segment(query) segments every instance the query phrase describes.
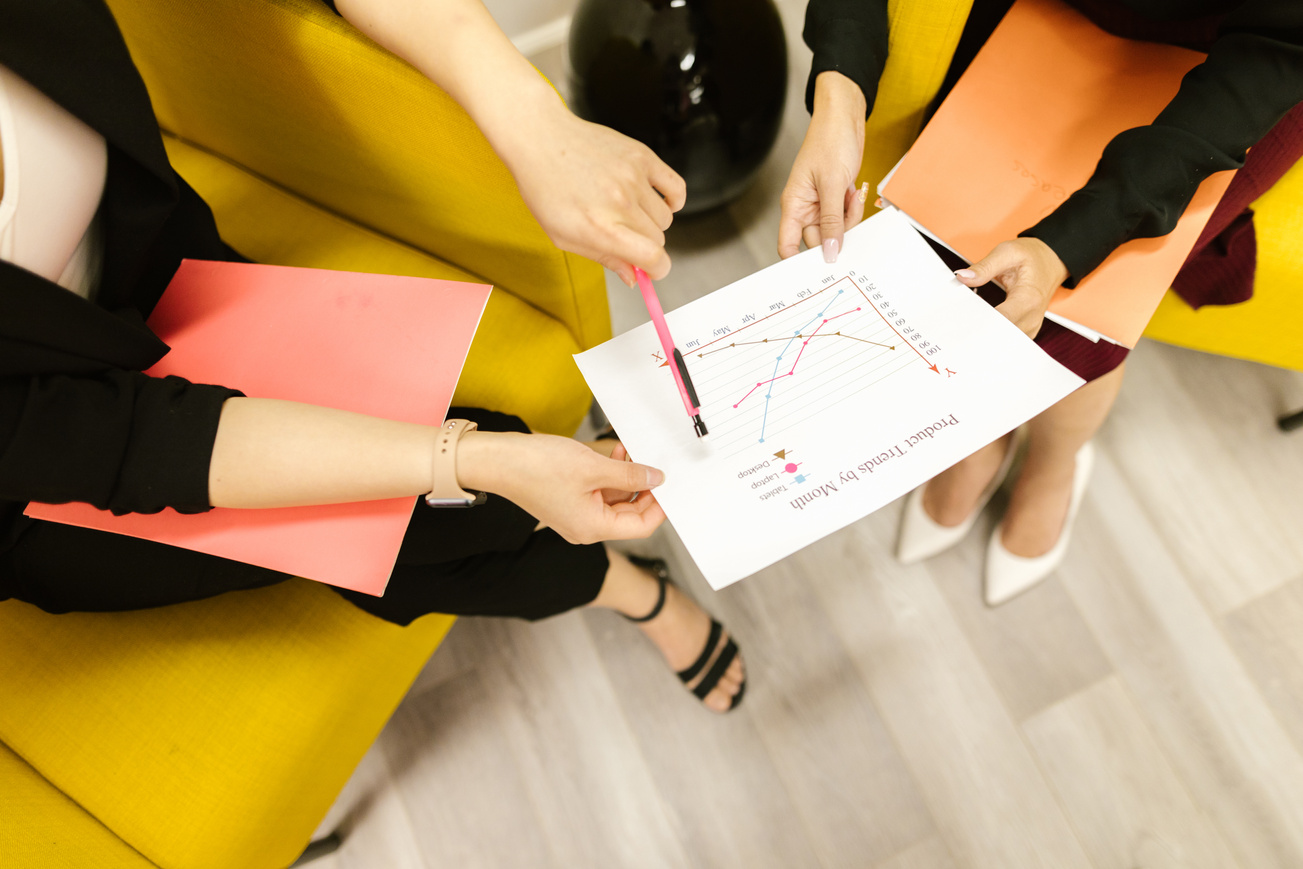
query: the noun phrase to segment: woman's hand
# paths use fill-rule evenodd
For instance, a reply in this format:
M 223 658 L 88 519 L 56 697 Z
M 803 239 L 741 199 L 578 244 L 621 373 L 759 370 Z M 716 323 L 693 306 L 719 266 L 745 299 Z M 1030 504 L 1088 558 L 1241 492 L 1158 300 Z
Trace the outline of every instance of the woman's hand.
M 466 110 L 514 176 L 526 204 L 556 246 L 596 261 L 617 273 L 631 287 L 634 282 L 633 265 L 642 267 L 654 280 L 666 276 L 670 267 L 663 234 L 675 212 L 684 205 L 686 183 L 646 146 L 613 130 L 581 120 L 566 108 L 558 95 L 506 37 L 480 0 L 335 0 L 339 11 L 365 34 L 417 68 Z
M 518 110 L 516 127 L 501 134 L 494 143 L 513 175 L 526 204 L 556 246 L 595 261 L 614 272 L 630 287 L 636 283 L 632 266 L 639 266 L 654 279 L 663 278 L 671 269 L 664 236 L 676 211 L 683 207 L 686 193 L 685 181 L 646 146 L 611 129 L 579 119 L 554 98 Z
M 647 466 L 604 456 L 573 439 L 547 435 L 474 431 L 463 436 L 458 447 L 457 466 L 458 480 L 464 488 L 481 489 L 506 497 L 572 543 L 591 543 L 604 540 L 637 538 L 649 536 L 662 522 L 666 515 L 649 490 L 664 481 L 663 472 Z
M 632 458 L 628 454 L 627 450 L 621 442 L 613 438 L 605 438 L 585 443 L 588 447 L 601 455 L 620 461 L 632 462 Z M 605 503 L 612 504 L 630 501 L 631 497 L 629 492 L 617 489 L 603 489 L 602 494 Z
M 1006 300 L 995 308 L 1033 339 L 1041 328 L 1045 314 L 1057 289 L 1068 277 L 1068 271 L 1059 257 L 1045 242 L 1035 238 L 1021 237 L 997 245 L 986 257 L 969 267 L 955 272 L 957 278 L 967 286 L 975 288 L 993 281 L 1006 291 Z
M 210 464 L 209 495 L 212 506 L 251 509 L 346 503 L 413 496 L 428 492 L 437 427 L 387 420 L 341 410 L 273 399 L 231 398 L 224 403 Z M 506 497 L 574 543 L 649 536 L 664 519 L 664 512 L 649 491 L 665 479 L 661 471 L 625 460 L 621 444 L 609 458 L 574 440 L 549 435 L 475 431 L 462 435 L 457 450 L 457 479 L 464 488 L 487 491 Z
M 778 238 L 778 254 L 785 259 L 797 253 L 802 237 L 809 248 L 823 247 L 825 262 L 835 262 L 843 243 L 844 231 L 862 220 L 868 190 L 856 190 L 854 185 L 863 157 L 866 102 L 859 86 L 841 73 L 822 72 L 816 80 L 813 115 L 806 135 L 781 196 L 781 215 Z

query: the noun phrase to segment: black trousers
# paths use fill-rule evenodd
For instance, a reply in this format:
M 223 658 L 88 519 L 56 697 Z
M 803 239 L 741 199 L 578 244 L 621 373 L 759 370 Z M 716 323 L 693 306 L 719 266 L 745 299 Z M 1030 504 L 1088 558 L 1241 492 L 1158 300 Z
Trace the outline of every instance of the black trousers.
M 536 532 L 537 519 L 507 500 L 491 495 L 485 504 L 472 508 L 439 510 L 418 503 L 383 598 L 341 589 L 335 590 L 354 605 L 385 620 L 404 625 L 425 614 L 482 615 L 541 619 L 592 602 L 601 587 L 609 564 L 602 544 L 571 545 L 549 528 Z M 17 598 L 52 613 L 118 611 L 159 607 L 282 582 L 288 574 L 137 538 L 42 521 L 23 520 L 26 524 L 10 549 L 0 555 L 0 599 Z M 483 410 L 453 407 L 449 418 L 470 418 L 486 431 L 528 431 L 520 418 Z

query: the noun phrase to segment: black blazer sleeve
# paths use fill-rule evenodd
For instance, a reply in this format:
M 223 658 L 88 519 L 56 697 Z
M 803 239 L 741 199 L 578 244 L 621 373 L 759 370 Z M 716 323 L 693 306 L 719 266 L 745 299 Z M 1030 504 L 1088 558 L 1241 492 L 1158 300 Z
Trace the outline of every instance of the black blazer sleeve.
M 207 476 L 222 403 L 239 392 L 229 388 L 191 384 L 178 378 L 154 378 L 141 373 L 169 351 L 134 309 L 109 311 L 10 263 L 0 263 L 0 501 L 85 502 L 116 512 L 155 512 L 168 505 L 188 513 L 208 509 Z
M 878 86 L 887 58 L 888 36 L 887 0 L 808 0 L 802 37 L 814 53 L 806 90 L 806 107 L 812 113 L 816 77 L 824 71 L 837 71 L 847 76 L 860 87 L 866 99 L 866 119 L 874 104 Z
M 183 513 L 208 510 L 208 468 L 222 403 L 239 392 L 221 387 L 196 385 L 176 377 L 152 378 L 141 373 L 116 369 L 93 375 L 46 375 L 0 378 L 0 500 L 56 503 L 80 501 L 121 514 L 130 512 L 153 513 L 170 506 Z
M 1186 74 L 1176 95 L 1151 125 L 1122 132 L 1107 145 L 1091 179 L 1048 216 L 1022 234 L 1044 240 L 1060 257 L 1069 270 L 1071 288 L 1127 240 L 1165 235 L 1175 227 L 1201 182 L 1214 172 L 1242 167 L 1247 150 L 1260 140 L 1284 114 L 1303 99 L 1303 4 L 1295 0 L 1248 0 L 1227 16 L 1205 62 Z

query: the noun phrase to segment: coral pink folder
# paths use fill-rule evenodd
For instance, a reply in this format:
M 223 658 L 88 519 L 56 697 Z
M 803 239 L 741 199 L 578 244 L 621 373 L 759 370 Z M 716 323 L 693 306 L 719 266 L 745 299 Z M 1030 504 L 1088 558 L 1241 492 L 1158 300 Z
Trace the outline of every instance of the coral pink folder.
M 984 257 L 995 245 L 1032 226 L 1088 180 L 1106 143 L 1120 131 L 1152 122 L 1177 92 L 1182 76 L 1205 58 L 1188 49 L 1118 38 L 1099 29 L 1079 13 L 1057 0 L 1017 0 L 880 191 L 884 198 L 971 262 Z M 1049 310 L 1130 347 L 1135 344 L 1234 174 L 1223 171 L 1205 180 L 1173 232 L 1161 238 L 1134 240 L 1123 245 L 1071 291 L 1060 288 Z
M 300 401 L 405 421 L 436 425 L 443 421 L 491 286 L 428 279 L 249 264 L 184 260 L 148 323 L 172 349 L 148 374 L 175 374 L 196 382 L 226 385 L 252 396 Z M 158 514 L 117 516 L 83 504 L 29 505 L 28 516 L 134 536 L 250 563 L 377 596 L 384 592 L 416 499 L 406 498 L 331 506 L 261 510 L 215 509 L 205 514 L 183 515 L 169 509 Z

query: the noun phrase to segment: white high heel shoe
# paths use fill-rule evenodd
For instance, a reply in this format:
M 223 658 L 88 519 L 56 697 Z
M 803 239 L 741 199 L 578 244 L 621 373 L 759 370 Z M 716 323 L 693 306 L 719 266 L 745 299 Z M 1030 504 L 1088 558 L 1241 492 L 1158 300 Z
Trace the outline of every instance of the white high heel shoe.
M 943 526 L 931 518 L 923 507 L 922 497 L 926 484 L 915 489 L 907 496 L 897 541 L 896 559 L 903 564 L 912 564 L 933 556 L 955 545 L 967 534 L 986 505 L 1007 476 L 1023 439 L 1023 431 L 1019 429 L 1014 432 L 1001 464 L 971 512 L 958 526 Z
M 987 549 L 984 577 L 984 599 L 989 606 L 997 606 L 1042 581 L 1060 565 L 1066 552 L 1077 512 L 1084 495 L 1093 465 L 1094 453 L 1092 443 L 1088 442 L 1076 453 L 1070 506 L 1059 538 L 1051 549 L 1043 555 L 1029 558 L 1016 555 L 1008 551 L 1001 542 L 1002 523 L 995 528 Z

